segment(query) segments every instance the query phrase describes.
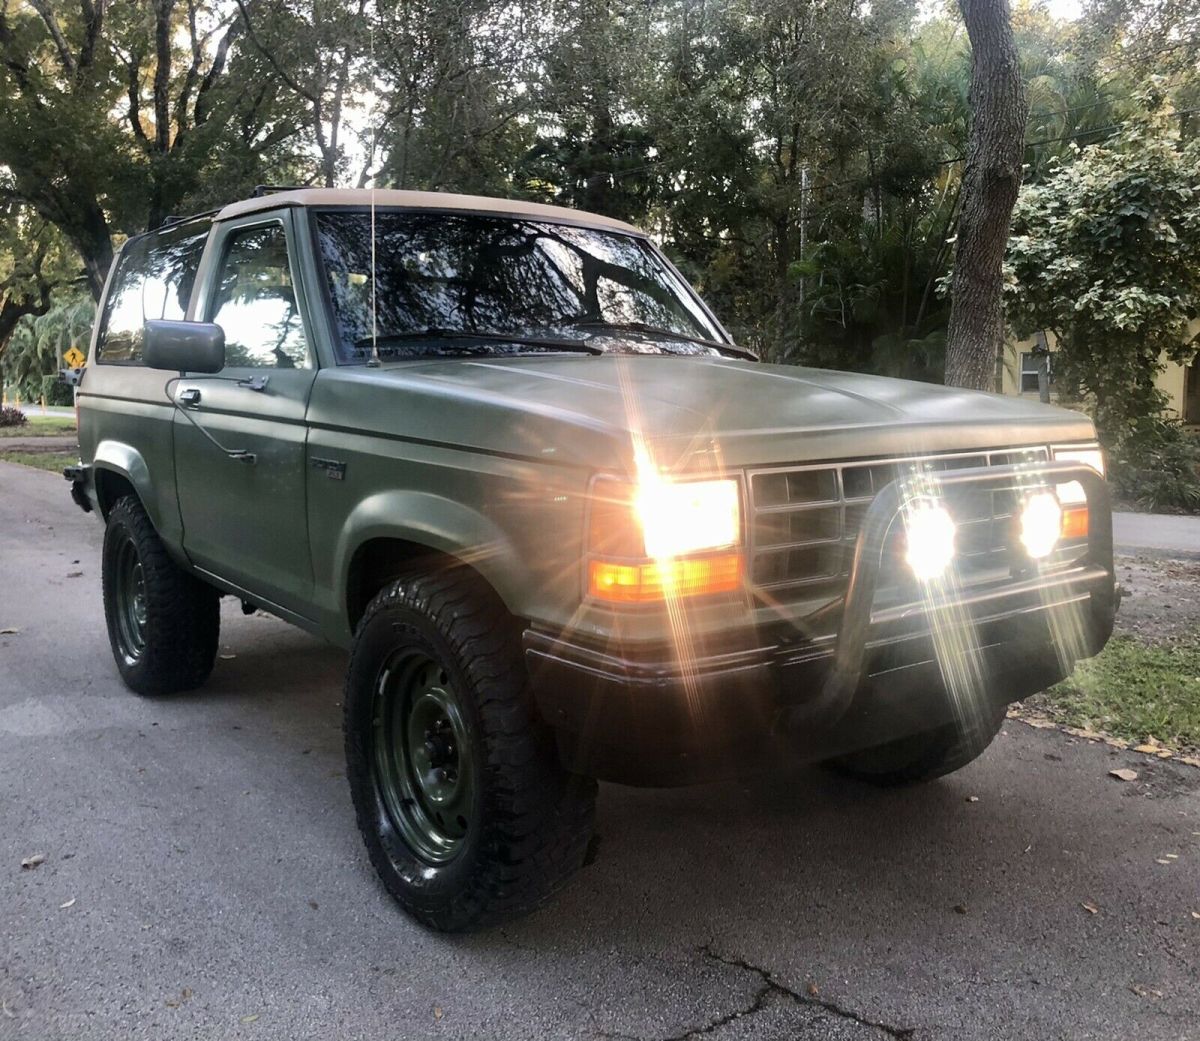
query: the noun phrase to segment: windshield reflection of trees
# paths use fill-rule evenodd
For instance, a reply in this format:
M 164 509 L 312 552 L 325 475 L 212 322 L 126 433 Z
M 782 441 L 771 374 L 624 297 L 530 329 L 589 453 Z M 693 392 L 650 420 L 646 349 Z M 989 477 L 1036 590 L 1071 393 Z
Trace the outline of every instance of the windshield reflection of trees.
M 687 336 L 712 339 L 719 335 L 672 274 L 642 241 L 627 235 L 505 218 L 391 212 L 376 215 L 377 334 L 382 339 L 434 329 L 497 332 L 570 334 L 574 324 L 588 322 L 643 323 Z M 369 353 L 371 334 L 371 223 L 369 213 L 326 212 L 317 215 L 317 229 L 339 327 L 343 358 L 357 360 Z M 708 348 L 677 341 L 659 340 L 626 348 L 679 353 L 712 353 Z M 389 353 L 423 354 L 431 347 L 417 341 L 388 345 Z

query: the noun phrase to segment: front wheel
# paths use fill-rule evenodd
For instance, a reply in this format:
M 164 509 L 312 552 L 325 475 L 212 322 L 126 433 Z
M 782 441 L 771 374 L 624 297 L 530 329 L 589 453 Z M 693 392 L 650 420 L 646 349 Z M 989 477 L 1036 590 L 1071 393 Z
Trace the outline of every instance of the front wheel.
M 345 690 L 345 730 L 348 773 L 358 822 L 372 863 L 391 895 L 414 917 L 437 930 L 459 931 L 526 912 L 538 905 L 582 865 L 591 833 L 596 786 L 593 780 L 569 774 L 559 764 L 551 732 L 535 715 L 519 646 L 519 628 L 490 589 L 466 569 L 449 567 L 442 571 L 399 579 L 377 594 L 358 626 Z
M 882 787 L 891 787 L 918 784 L 946 775 L 964 767 L 983 753 L 998 733 L 1006 716 L 1006 705 L 985 705 L 971 710 L 965 718 L 933 730 L 905 737 L 886 744 L 841 756 L 824 764 L 836 772 Z

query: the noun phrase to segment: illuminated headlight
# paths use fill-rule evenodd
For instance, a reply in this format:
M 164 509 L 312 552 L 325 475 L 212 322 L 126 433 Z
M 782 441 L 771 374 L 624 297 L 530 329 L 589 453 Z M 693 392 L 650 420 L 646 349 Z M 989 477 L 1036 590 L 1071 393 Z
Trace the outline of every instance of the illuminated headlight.
M 944 507 L 930 503 L 915 506 L 905 513 L 906 561 L 916 577 L 922 581 L 933 581 L 943 574 L 953 559 L 955 551 L 956 524 Z
M 1077 462 L 1092 467 L 1103 477 L 1105 473 L 1104 459 L 1101 449 L 1097 447 L 1085 448 L 1055 448 L 1053 454 L 1054 460 L 1061 462 Z M 1057 486 L 1058 500 L 1064 505 L 1081 504 L 1086 502 L 1086 496 L 1079 482 L 1071 482 Z
M 652 479 L 637 487 L 635 506 L 642 528 L 646 553 L 650 558 L 664 559 L 733 546 L 740 541 L 740 510 L 738 482 L 734 480 L 713 480 L 680 482 Z
M 1048 556 L 1057 544 L 1062 530 L 1063 512 L 1057 498 L 1049 492 L 1040 492 L 1033 495 L 1026 501 L 1019 518 L 1020 528 L 1020 540 L 1030 557 L 1037 559 Z

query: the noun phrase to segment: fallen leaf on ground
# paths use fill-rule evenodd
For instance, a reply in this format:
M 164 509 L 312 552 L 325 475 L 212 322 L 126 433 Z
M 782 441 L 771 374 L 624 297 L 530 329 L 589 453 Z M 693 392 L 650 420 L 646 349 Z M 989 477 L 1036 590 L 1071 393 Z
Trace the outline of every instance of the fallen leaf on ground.
M 439 1006 L 435 1006 L 433 1012 L 435 1020 L 440 1021 L 443 1017 L 443 1009 Z
M 241 1017 L 241 1023 L 246 1024 L 253 1023 L 259 1019 L 259 1014 L 252 1014 L 245 1016 Z
M 1195 919 L 1200 920 L 1200 912 L 1192 911 L 1191 914 L 1192 918 Z
M 953 910 L 960 915 L 967 915 L 967 907 L 962 904 L 958 904 L 953 907 Z
M 1083 909 L 1084 909 L 1091 914 L 1096 914 L 1099 912 L 1099 908 L 1091 903 L 1083 902 L 1081 905 Z
M 1134 752 L 1153 754 L 1158 754 L 1161 750 L 1156 743 L 1144 743 L 1134 747 Z
M 47 856 L 43 853 L 36 853 L 20 861 L 22 869 L 29 870 L 35 869 L 40 865 L 45 862 Z
M 1152 996 L 1156 998 L 1163 998 L 1163 992 L 1157 989 L 1151 988 L 1143 984 L 1133 984 L 1130 989 L 1139 996 L 1144 997 Z
M 71 899 L 59 905 L 59 909 L 68 909 L 73 906 L 76 902 L 77 898 L 73 897 Z
M 15 627 L 6 627 L 4 628 L 0 628 L 0 635 L 12 635 L 19 634 L 22 630 Z
M 808 983 L 807 990 L 808 995 L 814 998 L 818 996 L 820 992 L 818 986 L 814 983 Z
M 1137 780 L 1138 776 L 1137 771 L 1127 768 L 1122 768 L 1109 771 L 1110 776 L 1122 781 L 1129 782 Z

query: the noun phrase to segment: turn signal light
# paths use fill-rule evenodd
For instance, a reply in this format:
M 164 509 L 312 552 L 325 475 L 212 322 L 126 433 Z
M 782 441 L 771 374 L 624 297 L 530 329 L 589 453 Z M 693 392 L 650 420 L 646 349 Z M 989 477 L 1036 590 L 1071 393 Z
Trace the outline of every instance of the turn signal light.
M 1084 507 L 1065 507 L 1063 510 L 1061 526 L 1061 537 L 1065 540 L 1087 537 L 1089 531 L 1088 516 L 1088 509 Z
M 590 595 L 597 599 L 620 603 L 647 603 L 660 602 L 670 597 L 688 597 L 734 591 L 740 588 L 742 578 L 740 552 L 696 558 L 666 558 L 644 563 L 620 563 L 593 559 L 589 564 L 588 585 Z

